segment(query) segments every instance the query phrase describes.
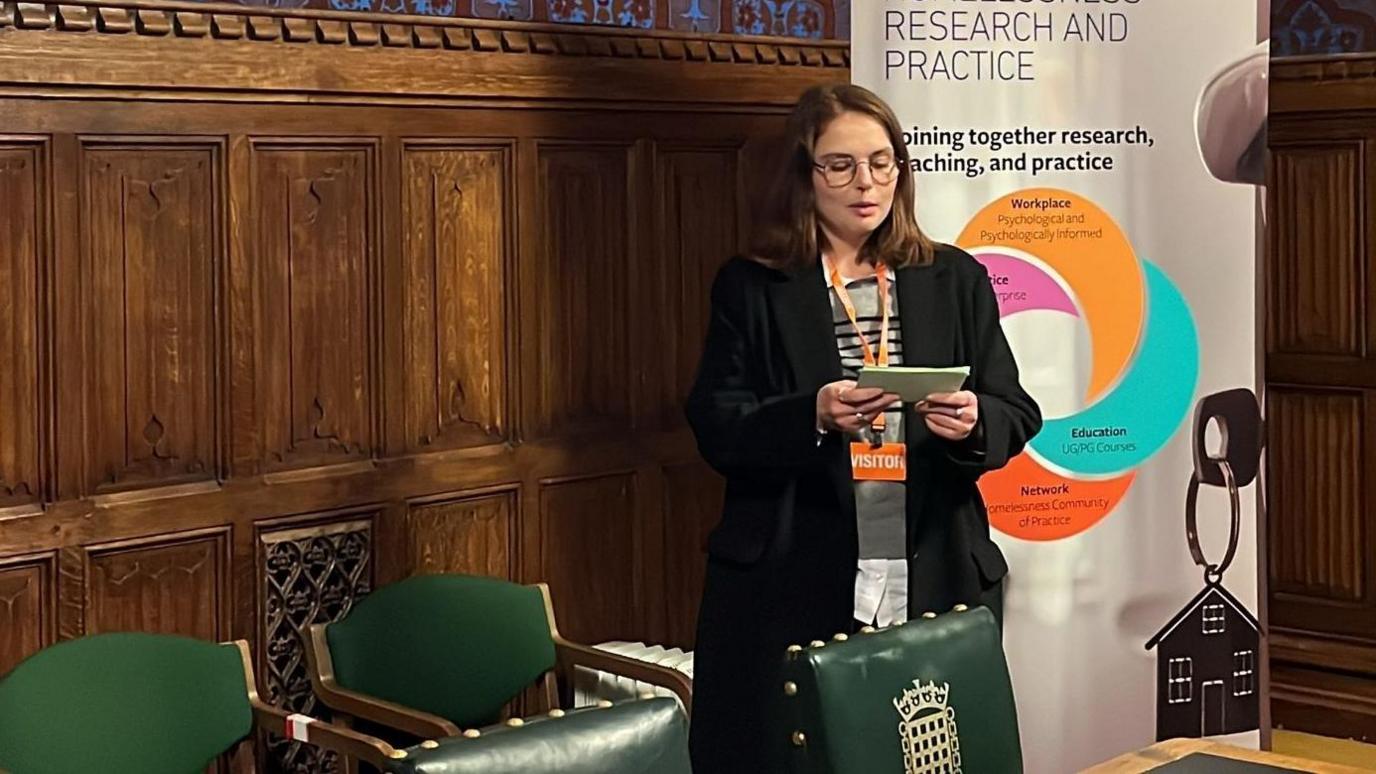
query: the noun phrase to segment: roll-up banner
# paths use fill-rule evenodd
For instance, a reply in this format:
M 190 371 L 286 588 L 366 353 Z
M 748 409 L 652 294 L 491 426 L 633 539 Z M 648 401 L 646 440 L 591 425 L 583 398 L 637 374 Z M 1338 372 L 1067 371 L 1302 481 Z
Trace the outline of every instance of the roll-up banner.
M 1069 772 L 1169 737 L 1218 737 L 1256 746 L 1262 696 L 1262 637 L 1258 616 L 1258 495 L 1263 434 L 1257 391 L 1256 310 L 1259 187 L 1263 184 L 1268 62 L 1265 0 L 854 0 L 852 11 L 852 78 L 894 106 L 913 159 L 920 223 L 933 238 L 961 246 L 986 267 L 1024 384 L 1044 409 L 1045 427 L 1021 456 L 980 482 L 995 539 L 1009 559 L 1004 638 L 1016 694 L 1027 771 Z

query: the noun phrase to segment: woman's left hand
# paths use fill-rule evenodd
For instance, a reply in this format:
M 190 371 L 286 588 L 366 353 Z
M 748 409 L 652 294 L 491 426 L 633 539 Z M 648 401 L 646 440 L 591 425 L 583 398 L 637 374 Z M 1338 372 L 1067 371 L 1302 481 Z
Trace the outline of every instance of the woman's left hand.
M 940 393 L 929 395 L 915 406 L 916 411 L 922 415 L 928 428 L 934 435 L 952 441 L 962 441 L 970 435 L 978 422 L 979 410 L 978 399 L 975 393 L 968 391 L 960 391 L 951 393 Z

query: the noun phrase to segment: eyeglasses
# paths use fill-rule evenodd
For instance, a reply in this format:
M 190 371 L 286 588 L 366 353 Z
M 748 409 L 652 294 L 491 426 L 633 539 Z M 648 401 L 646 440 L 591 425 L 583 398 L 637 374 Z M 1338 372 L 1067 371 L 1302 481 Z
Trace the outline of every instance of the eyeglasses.
M 827 185 L 834 188 L 847 186 L 855 179 L 860 165 L 868 165 L 873 182 L 882 185 L 890 184 L 899 174 L 901 166 L 894 157 L 887 155 L 879 155 L 865 161 L 859 161 L 849 156 L 832 156 L 819 163 L 814 161 L 813 167 L 821 172 Z

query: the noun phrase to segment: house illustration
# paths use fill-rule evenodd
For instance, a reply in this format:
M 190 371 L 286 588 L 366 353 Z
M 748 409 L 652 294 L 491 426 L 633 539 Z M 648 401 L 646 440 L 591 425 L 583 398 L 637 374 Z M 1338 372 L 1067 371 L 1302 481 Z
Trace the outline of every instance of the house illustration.
M 1157 741 L 1180 737 L 1196 738 L 1256 730 L 1259 724 L 1259 695 L 1258 691 L 1260 626 L 1248 609 L 1219 584 L 1211 582 L 1146 644 L 1147 649 L 1157 648 Z

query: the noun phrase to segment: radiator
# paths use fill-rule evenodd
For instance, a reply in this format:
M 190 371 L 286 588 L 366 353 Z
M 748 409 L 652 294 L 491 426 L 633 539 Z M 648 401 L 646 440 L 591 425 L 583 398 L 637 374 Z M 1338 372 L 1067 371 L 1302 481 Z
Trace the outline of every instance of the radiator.
M 604 699 L 617 702 L 638 697 L 648 692 L 660 696 L 675 696 L 670 690 L 604 672 L 579 666 L 574 670 L 574 706 L 587 706 Z M 638 642 L 611 641 L 592 646 L 604 651 L 677 670 L 691 679 L 693 674 L 693 653 L 689 651 Z

